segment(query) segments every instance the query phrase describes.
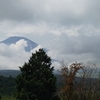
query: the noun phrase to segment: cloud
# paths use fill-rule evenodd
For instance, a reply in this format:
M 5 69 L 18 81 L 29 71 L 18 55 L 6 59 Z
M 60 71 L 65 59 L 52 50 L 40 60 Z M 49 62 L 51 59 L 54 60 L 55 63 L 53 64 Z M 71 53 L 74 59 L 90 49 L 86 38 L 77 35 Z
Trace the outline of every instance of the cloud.
M 0 20 L 6 20 L 19 21 L 23 21 L 21 20 L 25 21 L 23 20 L 29 20 L 32 16 L 31 17 L 31 13 L 28 12 L 26 8 L 25 10 L 24 3 L 22 7 L 21 3 L 22 5 L 22 1 L 17 0 L 19 1 L 15 2 L 13 0 L 9 0 L 7 1 L 0 1 Z
M 49 1 L 43 0 L 42 1 L 36 0 L 29 0 L 31 1 L 23 0 L 19 0 L 15 2 L 13 0 L 9 0 L 7 1 L 0 1 L 0 33 L 4 34 L 7 36 L 18 35 L 22 36 L 24 35 L 29 37 L 29 35 L 33 36 L 33 37 L 38 35 L 40 36 L 46 34 L 52 33 L 56 35 L 59 35 L 65 33 L 71 35 L 82 34 L 79 32 L 78 34 L 77 32 L 80 28 L 81 27 L 88 28 L 86 27 L 88 26 L 92 26 L 96 29 L 98 30 L 100 25 L 100 21 L 99 18 L 100 14 L 99 10 L 100 6 L 99 7 L 100 1 L 98 0 L 58 0 L 47 0 Z M 81 28 L 82 30 L 84 28 Z M 94 31 L 94 29 L 91 30 Z M 84 32 L 84 30 L 82 31 L 83 32 Z
M 43 48 L 42 45 L 38 45 L 38 46 L 34 48 L 29 52 L 34 53 L 37 51 L 39 51 L 40 48 Z
M 12 44 L 11 43 L 10 48 L 15 51 L 20 51 L 18 50 L 23 51 L 25 50 L 25 47 L 27 47 L 27 41 L 26 41 L 23 39 L 22 39 L 17 42 L 15 43 L 17 44 Z
M 65 33 L 58 36 L 55 36 L 55 39 L 48 42 L 49 51 L 47 51 L 48 56 L 49 56 L 53 59 L 58 60 L 58 62 L 56 61 L 52 62 L 53 66 L 55 66 L 55 70 L 56 69 L 60 67 L 60 63 L 63 60 L 69 63 L 77 61 L 82 62 L 87 62 L 89 61 L 95 63 L 99 63 L 100 53 L 99 48 L 100 50 L 99 42 L 100 44 L 100 37 L 97 35 L 85 35 L 81 34 L 77 35 L 73 35 L 69 36 L 69 35 Z M 43 46 L 41 45 L 39 45 L 30 52 L 26 52 L 25 49 L 25 48 L 27 45 L 27 41 L 23 40 L 19 40 L 16 44 L 12 44 L 9 46 L 2 43 L 0 45 L 0 61 L 3 61 L 1 62 L 0 63 L 1 69 L 18 69 L 18 66 L 22 66 L 24 63 L 25 61 L 26 63 L 31 55 L 31 53 L 35 53 L 36 49 L 37 51 L 41 48 L 43 48 Z M 3 62 L 4 61 L 6 62 Z
M 1 60 L 0 65 L 1 66 L 0 69 L 19 69 L 19 66 L 21 66 L 26 62 L 27 62 L 30 57 L 32 53 L 34 53 L 40 49 L 40 48 L 44 48 L 43 47 L 42 45 L 39 45 L 33 49 L 29 52 L 27 52 L 26 53 L 25 48 L 27 45 L 27 41 L 26 41 L 23 39 L 20 40 L 15 43 L 16 44 L 7 45 L 3 43 L 0 43 L 0 49 L 1 47 L 0 52 L 0 62 Z
M 60 36 L 59 35 L 59 39 L 58 37 L 54 40 L 56 41 L 51 44 L 53 46 L 50 48 L 55 48 L 53 47 L 56 46 L 55 49 L 53 49 L 53 52 L 49 52 L 50 56 L 51 54 L 53 58 L 54 56 L 54 59 L 59 59 L 59 61 L 62 61 L 63 60 L 69 63 L 70 62 L 80 61 L 81 62 L 87 62 L 89 61 L 95 63 L 99 63 L 100 51 L 99 52 L 100 46 L 99 47 L 100 40 L 100 36 L 98 35 L 93 35 L 87 36 L 82 34 L 82 35 L 75 36 L 71 36 L 69 37 L 68 35 L 64 34 Z
M 36 0 L 29 0 L 31 1 L 23 0 L 18 1 L 14 2 L 13 0 L 9 0 L 7 1 L 0 1 L 0 19 L 3 20 L 8 20 L 17 22 L 28 23 L 32 23 L 36 24 L 39 23 L 44 22 L 54 25 L 52 24 L 67 25 L 79 25 L 83 23 L 88 23 L 97 25 L 98 23 L 99 25 L 99 21 L 100 11 L 99 13 L 100 5 L 99 7 L 100 1 L 98 0 L 65 0 L 47 0 L 49 1 L 43 0 L 42 1 Z
M 100 1 L 98 0 L 28 0 L 17 0 L 16 2 L 12 0 L 9 0 L 5 1 L 0 1 L 0 39 L 3 39 L 2 40 L 7 37 L 16 35 L 28 37 L 30 39 L 40 44 L 35 50 L 36 50 L 43 45 L 43 47 L 49 49 L 48 54 L 55 59 L 60 60 L 64 60 L 69 62 L 78 61 L 92 61 L 98 63 L 99 63 L 100 55 L 99 49 L 100 49 L 99 45 L 100 41 L 100 13 L 99 8 L 100 10 Z M 28 45 L 27 44 L 26 42 L 22 40 L 15 44 L 13 44 L 9 46 L 2 44 L 0 44 L 1 49 L 0 52 L 1 60 L 8 61 L 7 63 L 8 63 L 10 59 L 14 62 L 16 61 L 20 65 L 22 61 L 23 58 L 27 59 L 29 56 L 31 54 L 24 51 L 24 47 Z M 15 62 L 11 65 L 14 66 Z M 11 61 L 10 63 L 7 65 L 10 65 Z M 34 50 L 31 51 L 34 52 Z
M 27 46 L 27 42 L 23 40 L 19 40 L 21 41 L 16 42 L 16 44 L 12 44 L 8 46 L 8 45 L 1 43 L 0 46 L 1 50 L 0 48 L 0 62 L 1 60 L 0 65 L 1 67 L 0 68 L 3 69 L 18 69 L 18 66 L 20 66 L 26 61 L 27 61 L 30 55 L 30 53 L 26 52 L 24 48 Z

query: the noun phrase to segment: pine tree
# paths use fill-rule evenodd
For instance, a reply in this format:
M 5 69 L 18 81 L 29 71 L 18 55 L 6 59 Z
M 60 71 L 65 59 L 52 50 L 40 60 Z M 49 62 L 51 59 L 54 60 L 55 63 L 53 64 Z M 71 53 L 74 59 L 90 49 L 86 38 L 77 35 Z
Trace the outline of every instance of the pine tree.
M 55 92 L 56 92 L 56 78 L 53 73 L 54 67 L 51 67 L 51 58 L 47 56 L 47 55 L 43 49 L 38 49 L 40 50 L 35 52 L 37 53 L 32 53 L 32 55 L 27 63 L 26 63 L 21 67 L 19 67 L 21 72 L 17 77 L 16 79 L 17 87 L 16 85 L 17 94 L 18 95 L 16 95 L 19 100 L 53 100 Z

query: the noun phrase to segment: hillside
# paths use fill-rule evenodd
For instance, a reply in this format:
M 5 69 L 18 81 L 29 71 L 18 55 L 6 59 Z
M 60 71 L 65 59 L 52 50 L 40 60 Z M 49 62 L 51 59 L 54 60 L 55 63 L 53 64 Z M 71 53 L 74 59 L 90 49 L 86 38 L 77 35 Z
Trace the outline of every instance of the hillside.
M 11 76 L 14 77 L 16 77 L 19 73 L 20 75 L 20 71 L 18 70 L 0 70 L 0 75 L 7 77 Z

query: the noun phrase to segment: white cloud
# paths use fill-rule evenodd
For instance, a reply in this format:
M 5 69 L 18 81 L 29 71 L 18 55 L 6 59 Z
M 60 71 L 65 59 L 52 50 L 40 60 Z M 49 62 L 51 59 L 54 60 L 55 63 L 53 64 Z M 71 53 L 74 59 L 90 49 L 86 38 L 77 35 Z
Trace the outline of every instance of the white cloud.
M 9 45 L 9 46 L 3 43 L 0 43 L 0 49 L 1 47 L 0 52 L 0 62 L 1 60 L 0 65 L 1 66 L 0 69 L 19 69 L 19 66 L 21 66 L 25 63 L 23 62 L 27 62 L 30 57 L 32 53 L 34 53 L 40 49 L 41 48 L 43 48 L 42 45 L 39 45 L 29 52 L 27 52 L 26 53 L 25 48 L 27 45 L 27 41 L 26 41 L 23 39 L 20 40 L 14 44 Z
M 39 51 L 40 48 L 43 48 L 42 45 L 39 45 L 33 49 L 29 52 L 34 53 L 37 51 Z
M 20 51 L 18 50 L 23 51 L 25 50 L 25 47 L 27 47 L 27 41 L 26 41 L 23 39 L 22 39 L 17 42 L 15 43 L 17 44 L 12 44 L 11 43 L 10 48 L 15 51 Z
M 12 44 L 8 46 L 8 45 L 1 43 L 0 46 L 1 50 L 0 48 L 0 62 L 1 60 L 0 65 L 1 67 L 0 68 L 3 69 L 18 69 L 18 66 L 20 66 L 26 61 L 27 61 L 30 55 L 30 53 L 26 52 L 24 48 L 27 46 L 27 42 L 23 40 L 18 41 L 16 44 Z

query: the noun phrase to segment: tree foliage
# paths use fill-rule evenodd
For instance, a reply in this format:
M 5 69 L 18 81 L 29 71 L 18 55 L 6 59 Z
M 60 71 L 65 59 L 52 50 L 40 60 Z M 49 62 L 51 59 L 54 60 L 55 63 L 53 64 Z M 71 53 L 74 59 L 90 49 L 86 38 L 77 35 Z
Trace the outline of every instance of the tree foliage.
M 15 89 L 16 81 L 15 83 L 15 78 L 11 76 L 7 77 L 0 75 L 0 96 L 7 95 L 12 95 Z
M 43 49 L 38 49 L 40 50 L 35 52 L 37 53 L 32 53 L 32 55 L 27 63 L 25 63 L 21 68 L 20 66 L 21 73 L 17 76 L 16 81 L 17 85 L 16 87 L 17 91 L 17 95 L 16 95 L 19 100 L 53 100 L 55 92 L 56 92 L 56 78 L 53 73 L 54 68 L 52 67 L 51 66 L 51 58 L 47 56 L 47 55 Z
M 63 85 L 62 86 L 59 92 L 59 97 L 60 95 L 61 100 L 100 100 L 100 71 L 99 67 L 95 66 L 97 65 L 91 64 L 84 65 L 80 63 L 73 63 L 69 66 L 68 66 L 64 64 L 62 64 L 61 72 Z

